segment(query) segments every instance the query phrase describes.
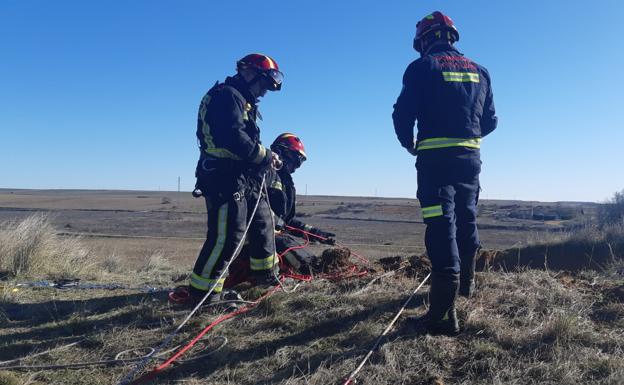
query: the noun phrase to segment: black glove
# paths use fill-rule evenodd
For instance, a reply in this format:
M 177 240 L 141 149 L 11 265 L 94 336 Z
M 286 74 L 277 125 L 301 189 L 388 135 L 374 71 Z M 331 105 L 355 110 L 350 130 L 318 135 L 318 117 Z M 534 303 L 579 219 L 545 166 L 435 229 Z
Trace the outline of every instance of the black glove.
M 286 230 L 285 229 L 285 227 L 286 225 L 282 218 L 281 218 L 276 215 L 274 216 L 275 230 L 280 231 Z
M 333 245 L 337 242 L 335 240 L 333 237 L 335 237 L 335 234 L 330 232 L 323 231 L 317 228 L 314 228 L 309 232 L 323 238 L 325 239 L 316 238 L 319 243 Z

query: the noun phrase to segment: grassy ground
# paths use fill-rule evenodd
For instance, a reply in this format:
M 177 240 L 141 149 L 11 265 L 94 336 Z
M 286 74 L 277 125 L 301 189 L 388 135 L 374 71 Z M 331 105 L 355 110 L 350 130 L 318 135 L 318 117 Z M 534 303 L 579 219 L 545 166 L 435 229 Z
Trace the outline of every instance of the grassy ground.
M 535 383 L 570 384 L 621 384 L 624 379 L 624 312 L 622 279 L 591 272 L 573 275 L 542 271 L 529 270 L 515 273 L 491 272 L 478 274 L 479 294 L 471 300 L 459 299 L 458 308 L 464 332 L 456 338 L 415 335 L 403 317 L 358 377 L 360 384 L 425 384 L 436 383 L 531 384 Z M 388 277 L 366 287 L 368 279 L 339 283 L 320 281 L 303 285 L 293 294 L 278 292 L 260 304 L 255 310 L 223 324 L 205 338 L 209 348 L 219 346 L 218 336 L 226 336 L 228 343 L 213 356 L 192 363 L 179 365 L 159 376 L 159 383 L 224 384 L 337 384 L 355 368 L 398 309 L 418 280 L 401 277 Z M 3 294 L 3 319 L 0 325 L 0 360 L 7 360 L 83 339 L 81 343 L 66 350 L 28 360 L 26 364 L 58 364 L 111 358 L 126 348 L 156 346 L 187 312 L 169 305 L 163 293 L 144 294 L 133 291 L 64 291 L 52 289 L 26 289 Z M 17 378 L 18 383 L 49 384 L 112 384 L 130 371 L 129 366 L 47 371 L 20 372 L 12 371 L 0 375 L 0 384 L 10 384 L 1 376 Z M 218 315 L 204 311 L 192 321 L 174 341 L 174 345 L 187 341 Z M 416 299 L 405 315 L 424 313 L 427 287 Z M 250 290 L 243 295 L 253 298 L 259 294 Z M 190 351 L 188 357 L 202 353 Z
M 359 384 L 624 384 L 624 265 L 619 254 L 610 263 L 591 270 L 563 271 L 546 264 L 547 269 L 494 270 L 477 274 L 478 293 L 473 299 L 458 299 L 458 310 L 464 332 L 456 338 L 417 335 L 410 327 L 407 316 L 426 312 L 426 285 L 357 377 Z M 257 308 L 219 326 L 202 340 L 202 346 L 187 353 L 186 358 L 198 356 L 227 343 L 211 356 L 192 362 L 180 364 L 160 374 L 157 384 L 339 384 L 355 368 L 422 277 L 411 278 L 398 273 L 370 283 L 373 277 L 341 282 L 317 281 L 301 285 L 294 293 L 277 292 L 259 304 Z M 51 256 L 59 263 L 63 256 L 55 251 L 59 248 L 71 249 L 51 231 L 35 232 L 39 237 L 16 237 L 6 225 L 2 233 L 4 249 L 0 251 L 0 267 L 10 272 L 0 284 L 0 361 L 27 356 L 73 342 L 80 342 L 68 348 L 25 360 L 26 365 L 61 364 L 109 359 L 125 349 L 155 347 L 189 312 L 168 303 L 165 290 L 148 293 L 142 290 L 68 290 L 15 287 L 20 280 L 61 277 L 63 263 L 40 264 Z M 157 253 L 147 257 L 143 269 L 129 270 L 121 257 L 112 257 L 97 266 L 72 267 L 71 272 L 99 282 L 116 282 L 165 287 L 173 286 L 180 274 L 164 256 Z M 0 369 L 0 384 L 114 384 L 129 372 L 132 364 L 112 367 L 98 366 L 80 369 L 17 371 Z M 172 343 L 172 347 L 189 340 L 220 314 L 205 311 L 193 318 Z M 241 292 L 246 299 L 256 299 L 261 293 L 253 288 Z M 80 264 L 84 254 L 66 253 L 74 264 Z M 7 256 L 24 255 L 26 245 L 34 257 L 15 259 Z M 46 228 L 44 220 L 33 229 Z M 575 242 L 579 240 L 568 238 L 559 241 Z M 29 240 L 20 247 L 19 239 Z

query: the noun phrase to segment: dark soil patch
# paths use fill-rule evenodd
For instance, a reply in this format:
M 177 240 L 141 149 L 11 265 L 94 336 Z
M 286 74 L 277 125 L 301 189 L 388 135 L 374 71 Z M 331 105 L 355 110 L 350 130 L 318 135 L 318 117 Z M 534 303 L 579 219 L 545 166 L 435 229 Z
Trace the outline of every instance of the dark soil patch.
M 381 258 L 378 262 L 384 272 L 394 271 L 401 271 L 402 276 L 410 277 L 421 276 L 425 275 L 431 271 L 431 263 L 425 254 L 421 255 L 413 255 L 407 258 L 400 256 Z
M 352 265 L 350 261 L 351 251 L 347 248 L 333 248 L 324 250 L 321 256 L 321 271 L 324 273 L 337 273 L 342 271 Z
M 509 249 L 501 251 L 497 250 L 482 250 L 477 260 L 477 270 L 486 270 L 490 268 L 498 268 L 506 270 L 515 270 L 520 268 L 543 269 L 567 271 L 593 270 L 604 271 L 607 266 L 614 261 L 614 255 L 624 255 L 624 250 L 614 250 L 606 243 L 591 244 L 579 243 L 560 243 L 562 244 L 540 245 L 528 246 L 523 248 Z

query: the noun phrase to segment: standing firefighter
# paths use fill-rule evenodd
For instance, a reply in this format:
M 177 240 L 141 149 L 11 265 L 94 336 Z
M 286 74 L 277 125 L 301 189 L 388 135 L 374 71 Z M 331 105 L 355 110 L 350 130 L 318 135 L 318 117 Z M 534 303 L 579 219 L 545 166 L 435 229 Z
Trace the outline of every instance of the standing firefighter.
M 457 334 L 459 330 L 454 303 L 457 293 L 469 298 L 474 292 L 475 255 L 480 247 L 476 221 L 479 184 L 481 139 L 493 131 L 497 124 L 489 74 L 486 69 L 461 54 L 453 45 L 459 38 L 458 31 L 450 18 L 437 11 L 418 22 L 413 47 L 422 56 L 407 67 L 403 77 L 403 88 L 394 106 L 393 119 L 396 134 L 401 144 L 411 154 L 418 157 L 416 162 L 418 187 L 417 196 L 421 205 L 423 219 L 426 225 L 425 244 L 432 266 L 429 312 L 417 320 L 417 328 L 423 327 L 431 334 Z M 413 131 L 415 119 L 419 130 L 415 141 Z
M 207 238 L 200 252 L 191 275 L 190 293 L 195 302 L 202 298 L 214 287 L 210 302 L 220 301 L 224 278 L 218 279 L 230 258 L 235 258 L 235 250 L 243 238 L 247 223 L 251 220 L 247 238 L 250 243 L 250 269 L 255 281 L 261 285 L 275 285 L 274 271 L 278 262 L 274 247 L 271 214 L 266 199 L 260 199 L 256 213 L 252 218 L 252 211 L 261 194 L 261 186 L 264 176 L 271 166 L 278 168 L 281 164 L 278 156 L 260 143 L 260 130 L 256 123 L 258 99 L 270 91 L 281 90 L 283 76 L 274 60 L 266 55 L 250 54 L 237 61 L 237 74 L 212 87 L 203 98 L 199 108 L 197 133 L 200 149 L 200 156 L 196 172 L 198 189 L 205 198 L 208 218 Z

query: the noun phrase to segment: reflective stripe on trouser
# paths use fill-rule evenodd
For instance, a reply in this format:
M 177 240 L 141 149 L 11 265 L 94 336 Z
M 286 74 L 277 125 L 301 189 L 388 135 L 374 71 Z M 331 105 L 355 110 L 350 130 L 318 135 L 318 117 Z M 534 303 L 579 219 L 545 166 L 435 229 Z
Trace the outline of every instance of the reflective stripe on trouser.
M 417 142 L 417 151 L 433 149 L 441 148 L 456 147 L 480 148 L 481 138 L 454 138 L 440 137 L 438 138 L 430 138 L 421 140 Z
M 423 220 L 426 224 L 425 241 L 427 252 L 432 264 L 432 271 L 436 272 L 456 274 L 460 272 L 460 256 L 472 253 L 479 247 L 479 238 L 476 223 L 477 205 L 479 186 L 480 161 L 477 154 L 474 158 L 459 158 L 446 154 L 441 154 L 437 152 L 427 152 L 417 158 L 418 196 L 423 212 Z
M 228 258 L 232 257 L 236 247 L 243 235 L 247 217 L 247 200 L 236 200 L 232 197 L 225 199 L 209 195 L 204 197 L 206 202 L 208 230 L 206 239 L 197 259 L 193 270 L 190 285 L 200 290 L 210 290 L 214 284 L 216 294 L 222 290 L 222 282 L 217 281 Z
M 242 239 L 246 225 L 257 199 L 257 192 L 252 192 L 245 195 L 243 199 L 237 200 L 231 196 L 226 199 L 209 196 L 205 196 L 208 218 L 208 227 L 207 238 L 201 250 L 193 270 L 196 278 L 191 280 L 191 285 L 201 290 L 211 289 L 208 284 L 213 283 L 221 274 L 229 258 L 237 258 L 233 255 L 236 247 Z M 259 203 L 255 216 L 252 218 L 247 236 L 249 255 L 260 256 L 262 260 L 271 257 L 276 260 L 273 238 L 273 229 L 270 209 L 264 197 Z M 272 265 L 262 270 L 253 270 L 260 272 L 271 272 Z M 219 292 L 219 282 L 215 288 L 215 292 Z M 197 277 L 204 279 L 204 281 L 197 279 Z
M 421 211 L 423 219 L 435 217 L 440 216 L 444 215 L 443 214 L 442 206 L 440 205 L 433 205 L 435 206 L 423 207 L 422 207 Z
M 253 271 L 257 271 L 270 270 L 280 262 L 276 254 L 271 255 L 265 258 L 258 258 L 250 257 L 250 269 Z
M 219 279 L 207 279 L 200 276 L 195 273 L 191 273 L 191 286 L 204 291 L 209 291 L 214 285 L 214 292 L 217 293 L 221 292 L 223 289 L 225 278 Z

